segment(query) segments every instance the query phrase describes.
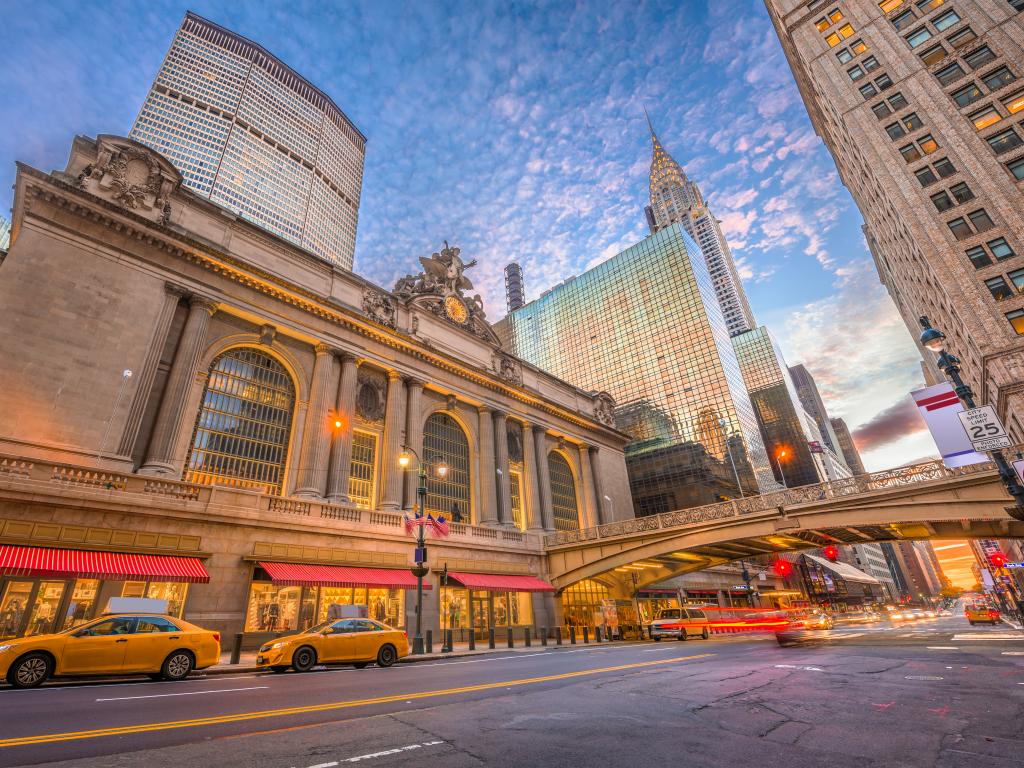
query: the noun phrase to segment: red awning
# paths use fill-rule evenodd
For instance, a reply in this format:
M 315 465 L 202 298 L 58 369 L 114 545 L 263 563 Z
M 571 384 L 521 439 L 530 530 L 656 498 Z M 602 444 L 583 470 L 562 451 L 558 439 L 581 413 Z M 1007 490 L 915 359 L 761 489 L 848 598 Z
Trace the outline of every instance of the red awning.
M 270 562 L 261 562 L 257 564 L 269 574 L 273 583 L 282 586 L 326 586 L 349 587 L 377 587 L 413 589 L 417 586 L 416 578 L 409 570 L 397 569 L 366 568 Z M 424 580 L 423 589 L 431 589 L 430 583 Z
M 193 557 L 187 557 L 32 547 L 0 545 L 0 575 L 10 576 L 66 578 L 77 577 L 122 580 L 152 580 L 197 583 L 209 583 L 210 577 L 200 559 Z
M 494 591 L 521 592 L 554 592 L 555 588 L 550 584 L 540 579 L 530 576 L 521 576 L 499 575 L 454 572 L 449 572 L 448 576 L 467 588 Z

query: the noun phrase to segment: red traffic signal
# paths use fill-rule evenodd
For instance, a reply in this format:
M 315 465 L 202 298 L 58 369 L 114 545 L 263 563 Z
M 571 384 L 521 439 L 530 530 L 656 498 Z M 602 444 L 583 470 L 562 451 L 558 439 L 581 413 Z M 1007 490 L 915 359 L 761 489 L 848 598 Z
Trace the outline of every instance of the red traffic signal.
M 833 545 L 829 545 L 824 548 L 823 553 L 826 559 L 832 562 L 836 562 L 838 560 L 839 552 L 837 547 Z
M 773 564 L 773 569 L 776 574 L 781 577 L 786 577 L 792 574 L 793 570 L 793 563 L 783 559 L 778 559 Z
M 1001 552 L 995 552 L 988 557 L 991 565 L 996 568 L 1002 568 L 1006 566 L 1007 562 L 1007 557 Z

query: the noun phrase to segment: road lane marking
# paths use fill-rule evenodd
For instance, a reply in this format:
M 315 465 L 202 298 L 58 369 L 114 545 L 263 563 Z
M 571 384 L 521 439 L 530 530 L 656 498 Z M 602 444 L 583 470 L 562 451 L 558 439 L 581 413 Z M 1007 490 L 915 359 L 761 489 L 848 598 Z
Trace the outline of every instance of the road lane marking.
M 218 675 L 208 676 L 200 674 L 176 682 L 164 681 L 145 682 L 140 680 L 115 683 L 93 683 L 85 681 L 73 681 L 63 680 L 34 689 L 26 690 L 21 690 L 8 687 L 0 690 L 0 695 L 12 695 L 16 696 L 40 692 L 88 690 L 109 687 L 136 687 L 157 685 L 162 686 L 179 686 L 185 683 L 203 682 L 208 683 L 215 681 L 219 682 L 228 680 L 249 679 L 262 675 L 257 672 L 244 675 L 232 676 L 222 676 Z
M 443 741 L 435 740 L 376 752 L 339 760 L 308 766 L 305 768 L 333 768 L 343 763 L 354 763 L 415 750 L 425 747 L 440 745 L 446 743 Z
M 204 695 L 209 694 L 230 692 L 247 691 L 270 688 L 268 686 L 257 686 L 231 689 L 221 689 L 187 692 L 134 696 L 110 698 L 101 698 L 94 700 L 97 702 L 103 702 L 146 699 L 169 697 Z
M 941 650 L 959 650 L 959 647 L 953 646 L 927 646 L 926 649 Z
M 940 681 L 944 679 L 942 676 L 911 675 L 909 676 L 905 676 L 905 679 L 911 680 L 930 681 Z
M 1024 656 L 1024 651 L 1005 651 L 1001 653 L 1001 655 L 1016 656 Z
M 717 655 L 713 653 L 698 654 L 577 671 L 544 676 L 415 693 L 406 693 L 373 698 L 206 717 L 188 720 L 168 721 L 71 732 L 42 734 L 4 739 L 0 739 L 0 748 L 5 748 L 157 731 L 241 722 L 252 720 L 306 714 L 425 699 L 557 681 L 703 659 Z
M 805 666 L 782 664 L 778 664 L 773 666 L 776 668 L 783 669 L 790 669 L 806 671 L 810 671 L 823 672 L 824 669 L 812 666 Z
M 963 634 L 957 634 L 953 635 L 952 640 L 1007 640 L 1024 641 L 1024 635 L 1016 634 L 993 632 L 979 632 L 981 633 Z

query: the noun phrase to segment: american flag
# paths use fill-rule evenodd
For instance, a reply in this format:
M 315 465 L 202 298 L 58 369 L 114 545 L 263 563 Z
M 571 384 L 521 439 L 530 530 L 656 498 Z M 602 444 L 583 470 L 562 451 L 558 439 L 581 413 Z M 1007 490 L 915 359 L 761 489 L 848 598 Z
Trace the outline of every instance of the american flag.
M 427 518 L 417 512 L 412 518 L 407 514 L 403 515 L 403 523 L 406 534 L 410 534 L 416 527 L 421 526 L 430 525 Z
M 428 523 L 435 535 L 442 537 L 448 536 L 450 531 L 448 522 L 443 515 L 438 515 L 437 519 L 429 515 L 428 516 Z

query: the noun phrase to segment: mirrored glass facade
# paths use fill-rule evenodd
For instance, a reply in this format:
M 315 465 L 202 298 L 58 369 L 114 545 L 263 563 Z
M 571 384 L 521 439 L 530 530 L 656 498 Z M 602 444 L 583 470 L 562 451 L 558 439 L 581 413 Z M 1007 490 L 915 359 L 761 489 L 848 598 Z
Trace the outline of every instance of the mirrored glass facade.
M 636 514 L 653 514 L 738 497 L 741 488 L 748 495 L 776 487 L 709 272 L 701 251 L 679 224 L 673 224 L 578 277 L 568 280 L 507 317 L 498 327 L 518 356 L 586 390 L 607 391 L 616 401 L 616 424 L 634 438 L 625 451 Z
M 259 46 L 189 12 L 173 41 L 129 136 L 165 155 L 182 174 L 187 187 L 277 235 L 347 269 L 352 269 L 366 138 L 325 94 L 319 91 Z
M 803 410 L 788 369 L 777 344 L 767 328 L 762 326 L 731 338 L 736 354 L 767 450 L 772 459 L 772 469 L 776 478 L 790 487 L 821 482 L 827 479 L 810 451 L 809 440 L 821 440 L 820 432 L 809 423 L 811 419 Z M 781 458 L 781 469 L 778 458 L 783 449 L 786 455 Z

